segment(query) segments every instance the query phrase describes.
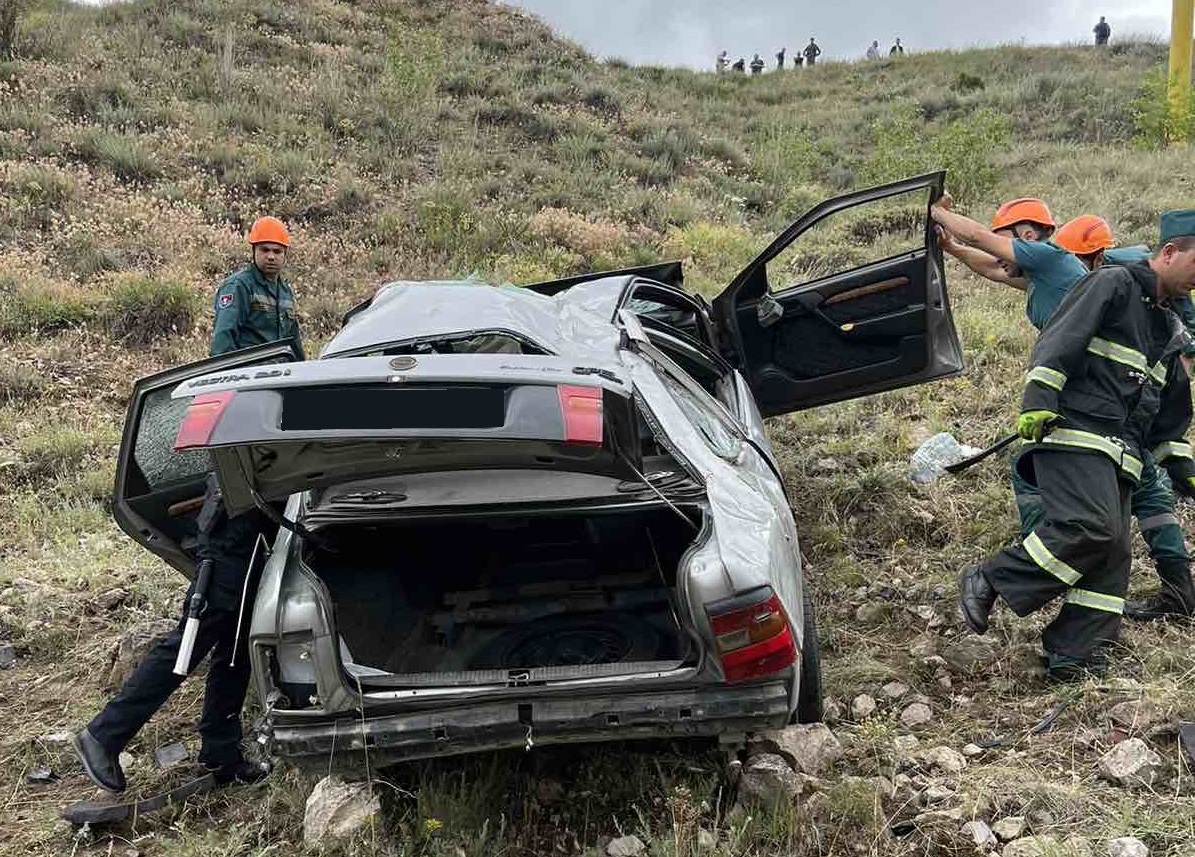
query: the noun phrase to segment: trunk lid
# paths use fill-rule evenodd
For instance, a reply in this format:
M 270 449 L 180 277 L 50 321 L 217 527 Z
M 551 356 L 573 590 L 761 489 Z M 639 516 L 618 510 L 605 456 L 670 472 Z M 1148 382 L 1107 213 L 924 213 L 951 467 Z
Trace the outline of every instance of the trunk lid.
M 637 417 L 630 386 L 618 366 L 581 366 L 557 357 L 492 354 L 344 358 L 206 375 L 182 383 L 171 395 L 190 400 L 175 443 L 175 450 L 208 449 L 216 465 L 230 515 L 255 506 L 255 500 L 278 501 L 293 493 L 353 480 L 406 473 L 478 469 L 549 469 L 631 479 L 641 470 Z

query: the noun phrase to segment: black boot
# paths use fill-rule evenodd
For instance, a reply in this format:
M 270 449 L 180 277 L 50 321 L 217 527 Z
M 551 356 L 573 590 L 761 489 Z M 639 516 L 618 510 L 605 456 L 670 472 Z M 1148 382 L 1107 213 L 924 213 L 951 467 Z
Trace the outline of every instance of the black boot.
M 204 765 L 200 767 L 204 773 L 213 773 L 218 785 L 227 785 L 235 783 L 250 784 L 259 782 L 267 777 L 273 769 L 269 763 L 248 760 L 243 758 L 237 762 L 227 764 L 216 767 Z
M 1068 684 L 1081 682 L 1091 678 L 1101 679 L 1106 676 L 1109 666 L 1107 653 L 1101 648 L 1097 648 L 1086 659 L 1047 652 L 1042 660 L 1046 670 L 1045 681 L 1049 684 Z
M 1128 601 L 1125 605 L 1124 617 L 1133 621 L 1144 622 L 1177 618 L 1190 618 L 1193 612 L 1191 605 L 1172 590 L 1165 587 L 1156 594 L 1148 598 Z
M 127 785 L 126 777 L 119 763 L 119 756 L 106 750 L 91 734 L 88 730 L 84 729 L 72 737 L 72 744 L 88 776 L 103 789 L 116 793 L 124 791 Z
M 1189 562 L 1180 560 L 1159 560 L 1156 564 L 1156 570 L 1161 584 L 1158 593 L 1152 597 L 1126 602 L 1124 616 L 1130 620 L 1142 622 L 1173 618 L 1189 618 L 1195 611 L 1195 587 L 1190 574 Z
M 997 593 L 985 576 L 981 565 L 974 564 L 964 567 L 958 578 L 960 609 L 966 624 L 975 634 L 984 634 L 988 630 L 990 613 L 997 597 Z

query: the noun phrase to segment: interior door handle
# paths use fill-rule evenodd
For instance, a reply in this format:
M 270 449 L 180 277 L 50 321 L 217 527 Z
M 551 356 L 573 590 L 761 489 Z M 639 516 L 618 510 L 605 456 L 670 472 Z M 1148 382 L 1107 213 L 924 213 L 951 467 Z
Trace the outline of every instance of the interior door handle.
M 822 295 L 816 292 L 806 292 L 795 297 L 795 301 L 806 311 L 827 325 L 831 327 L 840 335 L 848 335 L 855 326 L 854 324 L 840 324 L 831 318 L 822 310 L 822 306 L 828 303 L 827 299 Z

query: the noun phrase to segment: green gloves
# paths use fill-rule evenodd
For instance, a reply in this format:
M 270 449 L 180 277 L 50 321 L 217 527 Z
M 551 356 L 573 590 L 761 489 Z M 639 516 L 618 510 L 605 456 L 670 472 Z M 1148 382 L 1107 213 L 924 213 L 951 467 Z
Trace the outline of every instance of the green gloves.
M 1060 417 L 1057 413 L 1046 410 L 1034 410 L 1021 413 L 1018 420 L 1017 431 L 1021 438 L 1028 440 L 1041 441 L 1051 424 Z

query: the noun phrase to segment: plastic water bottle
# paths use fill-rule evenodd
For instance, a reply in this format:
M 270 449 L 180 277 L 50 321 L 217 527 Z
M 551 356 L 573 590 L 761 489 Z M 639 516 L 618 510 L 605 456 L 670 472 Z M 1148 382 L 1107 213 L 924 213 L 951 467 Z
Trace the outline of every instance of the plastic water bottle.
M 978 453 L 979 449 L 961 444 L 949 432 L 941 432 L 931 437 L 921 444 L 910 459 L 910 480 L 921 485 L 929 483 L 944 475 L 946 466 L 955 463 Z

